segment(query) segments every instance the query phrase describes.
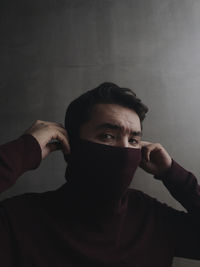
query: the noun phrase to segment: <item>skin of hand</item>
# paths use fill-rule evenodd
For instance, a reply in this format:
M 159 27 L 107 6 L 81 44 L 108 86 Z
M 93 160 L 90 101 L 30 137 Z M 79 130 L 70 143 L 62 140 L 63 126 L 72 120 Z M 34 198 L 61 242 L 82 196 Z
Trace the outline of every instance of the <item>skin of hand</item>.
M 62 150 L 64 155 L 66 155 L 70 153 L 70 148 L 68 136 L 67 132 L 64 127 L 60 124 L 59 123 L 37 120 L 30 128 L 25 131 L 26 134 L 29 134 L 33 136 L 38 142 L 40 146 L 42 154 L 42 159 L 46 158 L 50 153 L 56 150 Z M 55 140 L 56 138 L 57 142 L 52 142 L 50 141 Z
M 161 175 L 168 171 L 171 167 L 172 163 L 172 160 L 170 156 L 163 146 L 161 144 L 157 143 L 152 143 L 144 141 L 141 141 L 141 147 L 142 159 L 140 165 L 141 168 L 143 169 L 147 172 L 154 175 Z

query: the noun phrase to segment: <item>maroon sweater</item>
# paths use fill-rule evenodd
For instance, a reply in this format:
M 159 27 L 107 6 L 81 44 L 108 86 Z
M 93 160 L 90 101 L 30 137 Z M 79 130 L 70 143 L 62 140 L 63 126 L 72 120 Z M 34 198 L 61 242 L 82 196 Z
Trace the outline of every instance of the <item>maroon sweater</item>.
M 35 267 L 65 267 L 73 267 L 78 266 L 97 267 L 168 267 L 172 265 L 173 256 L 200 259 L 200 248 L 199 244 L 200 236 L 200 189 L 194 176 L 173 161 L 172 167 L 165 177 L 160 177 L 172 195 L 187 209 L 187 213 L 175 210 L 138 190 L 130 189 L 127 208 L 122 213 L 104 220 L 94 220 L 91 215 L 90 220 L 79 220 L 79 216 L 73 216 L 69 208 L 74 206 L 67 197 L 67 184 L 54 191 L 42 193 L 28 193 L 2 201 L 0 205 L 0 266 L 5 267 Z M 22 137 L 0 147 L 0 191 L 2 192 L 14 184 L 18 177 L 26 171 L 37 168 L 41 161 L 41 152 L 38 142 L 30 135 L 23 135 Z

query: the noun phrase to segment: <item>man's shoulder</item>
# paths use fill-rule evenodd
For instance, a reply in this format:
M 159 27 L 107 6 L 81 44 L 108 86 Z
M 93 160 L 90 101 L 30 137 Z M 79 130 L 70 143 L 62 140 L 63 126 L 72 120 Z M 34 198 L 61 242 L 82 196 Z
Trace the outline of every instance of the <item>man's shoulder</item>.
M 170 216 L 168 215 L 173 216 L 176 214 L 180 214 L 184 213 L 183 211 L 179 211 L 168 205 L 167 203 L 159 201 L 156 197 L 153 197 L 139 190 L 130 188 L 129 191 L 129 195 L 128 206 L 129 210 L 133 210 L 133 208 L 136 210 L 146 212 L 146 214 L 150 214 L 158 216 Z
M 33 209 L 31 210 L 41 208 L 46 204 L 44 203 L 49 202 L 55 197 L 57 190 L 58 189 L 55 190 L 51 190 L 43 192 L 30 192 L 14 196 L 10 197 L 5 199 L 0 202 L 0 207 L 1 209 L 5 209 L 13 212 L 17 210 L 19 212 L 20 210 Z
M 130 188 L 129 191 L 129 207 L 133 206 L 137 206 L 138 208 L 143 209 L 152 210 L 150 211 L 157 209 L 162 209 L 167 207 L 169 206 L 165 203 L 163 203 L 156 198 L 149 195 L 140 190 Z
M 12 197 L 4 200 L 0 202 L 0 224 L 4 225 L 8 229 L 12 229 L 13 232 L 18 233 L 24 229 L 27 231 L 34 228 L 37 225 L 43 224 L 43 226 L 47 224 L 53 217 L 56 213 L 59 208 L 59 203 L 60 203 L 57 199 L 57 190 L 52 190 L 54 191 L 49 191 L 41 193 L 27 193 Z
M 136 199 L 140 201 L 151 201 L 155 199 L 155 198 L 152 197 L 142 191 L 137 189 L 129 188 L 128 190 L 129 196 L 129 200 L 136 200 Z

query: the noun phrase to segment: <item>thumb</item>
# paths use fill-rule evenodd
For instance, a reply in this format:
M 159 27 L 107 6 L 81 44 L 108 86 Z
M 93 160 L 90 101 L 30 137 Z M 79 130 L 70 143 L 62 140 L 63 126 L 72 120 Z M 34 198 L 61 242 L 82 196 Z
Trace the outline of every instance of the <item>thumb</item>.
M 47 144 L 42 150 L 42 159 L 46 158 L 50 153 L 57 150 L 61 150 L 61 144 L 57 142 L 51 142 Z
M 58 150 L 61 150 L 62 148 L 62 146 L 60 142 L 51 142 L 46 145 L 46 146 L 49 150 L 51 152 Z

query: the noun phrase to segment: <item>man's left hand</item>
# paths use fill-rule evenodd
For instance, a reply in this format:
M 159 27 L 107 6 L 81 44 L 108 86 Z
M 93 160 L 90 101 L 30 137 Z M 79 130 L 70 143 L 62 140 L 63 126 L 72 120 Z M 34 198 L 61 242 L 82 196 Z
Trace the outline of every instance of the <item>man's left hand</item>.
M 172 160 L 168 153 L 161 144 L 157 143 L 152 143 L 144 141 L 142 141 L 141 144 L 142 160 L 140 164 L 140 167 L 145 170 L 145 171 L 154 175 L 161 175 L 169 170 L 171 166 L 172 162 Z

